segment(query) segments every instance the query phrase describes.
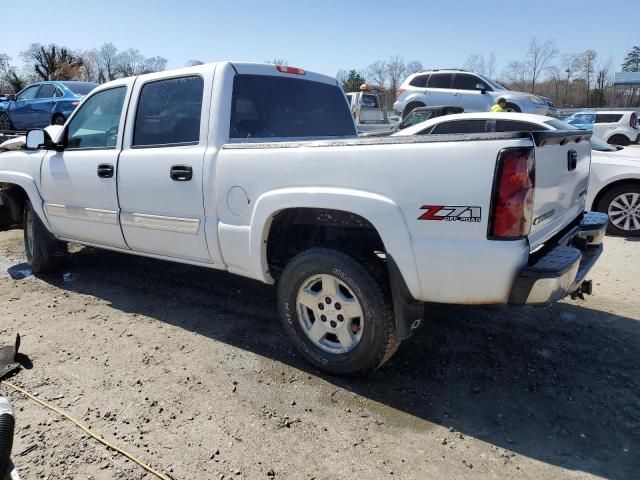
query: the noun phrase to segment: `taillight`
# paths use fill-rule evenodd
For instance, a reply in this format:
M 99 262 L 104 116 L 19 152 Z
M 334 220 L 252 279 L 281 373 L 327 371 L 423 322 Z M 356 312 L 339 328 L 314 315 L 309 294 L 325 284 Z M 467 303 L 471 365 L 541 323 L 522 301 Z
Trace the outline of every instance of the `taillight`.
M 275 67 L 279 72 L 284 73 L 300 75 L 305 75 L 305 71 L 301 68 L 291 67 L 283 65 L 276 65 Z
M 406 89 L 400 88 L 397 90 L 396 97 L 396 101 L 400 96 L 400 95 L 406 91 Z
M 633 128 L 638 128 L 637 115 L 635 112 L 630 114 L 630 126 Z
M 498 157 L 492 201 L 489 229 L 489 238 L 498 239 L 517 239 L 525 237 L 529 234 L 532 223 L 534 200 L 535 174 L 535 156 L 533 147 L 506 148 L 500 151 Z

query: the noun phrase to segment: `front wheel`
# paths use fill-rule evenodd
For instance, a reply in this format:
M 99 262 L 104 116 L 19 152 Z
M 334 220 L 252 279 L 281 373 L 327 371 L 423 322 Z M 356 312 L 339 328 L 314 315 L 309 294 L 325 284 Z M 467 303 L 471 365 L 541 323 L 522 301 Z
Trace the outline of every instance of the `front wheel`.
M 278 287 L 278 300 L 281 319 L 290 338 L 299 352 L 310 362 L 322 370 L 336 374 L 350 374 L 363 373 L 376 369 L 386 362 L 398 348 L 400 342 L 397 338 L 388 282 L 377 265 L 367 265 L 342 252 L 324 248 L 315 248 L 304 251 L 292 259 L 285 268 Z
M 66 252 L 66 245 L 56 239 L 45 227 L 35 212 L 29 200 L 27 200 L 24 209 L 24 241 L 27 260 L 34 274 L 44 273 L 52 271 L 58 268 L 61 264 Z
M 8 115 L 5 111 L 1 111 L 3 112 L 0 112 L 0 131 L 12 130 L 12 125 L 10 119 Z
M 640 237 L 640 184 L 624 184 L 615 187 L 604 194 L 598 203 L 597 210 L 608 214 L 609 220 L 607 231 L 612 234 L 624 236 Z
M 506 108 L 507 111 L 510 112 L 520 113 L 521 111 L 520 107 L 519 107 L 515 104 L 511 103 L 507 103 Z

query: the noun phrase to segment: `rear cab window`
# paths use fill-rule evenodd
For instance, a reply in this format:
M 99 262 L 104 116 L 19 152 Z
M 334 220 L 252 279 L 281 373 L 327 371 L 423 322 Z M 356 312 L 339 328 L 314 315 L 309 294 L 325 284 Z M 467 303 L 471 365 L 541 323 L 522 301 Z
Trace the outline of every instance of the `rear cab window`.
M 362 96 L 361 105 L 362 108 L 376 109 L 380 108 L 379 105 L 378 97 L 375 95 L 370 94 L 366 94 Z
M 234 77 L 229 138 L 234 139 L 258 139 L 322 137 L 350 137 L 357 136 L 352 116 L 341 90 L 338 86 L 316 81 L 265 75 L 239 74 Z

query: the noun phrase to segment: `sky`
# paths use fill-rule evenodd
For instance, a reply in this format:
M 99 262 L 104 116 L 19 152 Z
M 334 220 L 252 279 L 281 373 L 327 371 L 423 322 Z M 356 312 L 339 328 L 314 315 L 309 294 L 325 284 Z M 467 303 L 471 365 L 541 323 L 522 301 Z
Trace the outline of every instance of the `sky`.
M 531 37 L 541 40 L 554 39 L 561 54 L 595 49 L 600 60 L 612 59 L 615 71 L 632 45 L 640 45 L 640 25 L 638 21 L 638 0 L 618 0 L 615 4 L 616 15 L 609 17 L 604 2 L 591 0 L 548 0 L 528 1 L 456 0 L 448 2 L 411 1 L 317 1 L 239 0 L 222 2 L 211 0 L 112 0 L 18 1 L 0 0 L 2 21 L 0 51 L 11 56 L 16 64 L 20 63 L 19 54 L 33 43 L 54 43 L 78 50 L 91 49 L 109 41 L 119 49 L 136 48 L 145 56 L 162 56 L 168 60 L 168 68 L 182 67 L 190 58 L 205 61 L 231 60 L 260 62 L 276 58 L 286 59 L 288 64 L 334 76 L 338 70 L 363 69 L 375 61 L 398 54 L 407 61 L 419 60 L 427 68 L 461 67 L 471 53 L 495 54 L 499 73 L 511 60 L 523 60 Z

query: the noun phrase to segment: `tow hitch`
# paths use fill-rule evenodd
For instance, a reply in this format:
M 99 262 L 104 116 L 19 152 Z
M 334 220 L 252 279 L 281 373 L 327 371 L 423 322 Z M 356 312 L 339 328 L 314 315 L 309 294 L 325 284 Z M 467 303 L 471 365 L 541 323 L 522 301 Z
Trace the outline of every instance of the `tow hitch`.
M 579 299 L 584 300 L 584 295 L 592 295 L 592 280 L 584 280 L 576 290 L 570 294 L 571 298 L 575 300 L 575 299 Z

